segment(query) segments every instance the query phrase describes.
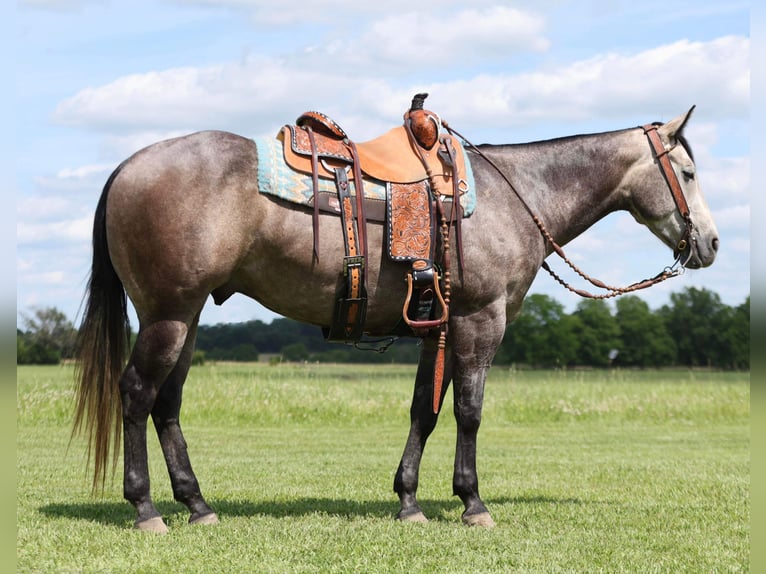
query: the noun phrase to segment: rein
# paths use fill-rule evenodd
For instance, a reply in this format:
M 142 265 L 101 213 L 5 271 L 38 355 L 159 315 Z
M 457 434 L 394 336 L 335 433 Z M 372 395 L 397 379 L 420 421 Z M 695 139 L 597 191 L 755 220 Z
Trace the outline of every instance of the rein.
M 583 272 L 567 257 L 562 248 L 555 240 L 539 218 L 532 210 L 510 180 L 496 164 L 474 144 L 442 120 L 442 125 L 451 133 L 460 138 L 491 166 L 495 169 L 524 206 L 543 236 L 550 244 L 554 252 L 578 275 L 593 285 L 608 292 L 600 294 L 593 294 L 587 291 L 573 287 L 553 271 L 545 260 L 541 265 L 559 284 L 581 297 L 593 299 L 608 299 L 647 288 L 684 273 L 687 260 L 682 262 L 681 255 L 688 245 L 693 228 L 688 205 L 677 177 L 667 155 L 673 148 L 665 148 L 657 131 L 658 126 L 651 123 L 641 127 L 647 137 L 660 169 L 673 197 L 677 207 L 686 224 L 686 228 L 674 251 L 676 259 L 672 265 L 665 268 L 654 277 L 636 282 L 625 287 L 617 287 L 609 285 Z

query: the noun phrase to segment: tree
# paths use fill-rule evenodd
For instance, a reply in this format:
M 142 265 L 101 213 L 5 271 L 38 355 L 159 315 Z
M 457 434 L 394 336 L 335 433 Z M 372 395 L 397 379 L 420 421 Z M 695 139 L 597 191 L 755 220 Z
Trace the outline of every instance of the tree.
M 282 359 L 289 362 L 301 362 L 306 361 L 309 357 L 309 353 L 305 345 L 300 342 L 284 345 L 281 351 Z
M 60 361 L 60 355 L 53 349 L 41 345 L 32 341 L 30 336 L 23 332 L 17 329 L 17 364 L 58 364 Z
M 668 332 L 677 344 L 679 363 L 690 366 L 719 366 L 725 353 L 720 330 L 725 319 L 724 306 L 717 294 L 703 288 L 688 287 L 681 292 L 670 294 L 671 304 L 662 308 Z
M 607 366 L 610 362 L 610 352 L 619 347 L 619 327 L 606 301 L 595 299 L 585 299 L 579 303 L 574 315 L 578 319 L 575 329 L 575 333 L 578 339 L 578 349 L 576 363 L 593 366 Z
M 725 368 L 738 369 L 750 369 L 750 297 L 748 296 L 745 302 L 736 308 L 726 307 L 721 311 L 719 322 L 721 346 L 720 366 Z
M 63 358 L 72 358 L 77 332 L 72 324 L 61 311 L 54 307 L 36 309 L 32 315 L 23 314 L 22 319 L 25 329 L 24 331 L 17 331 L 17 363 L 24 364 L 56 364 Z
M 633 294 L 616 299 L 616 309 L 615 318 L 620 330 L 620 341 L 617 347 L 619 353 L 616 359 L 617 364 L 626 366 L 649 367 L 666 366 L 674 364 L 676 360 L 676 346 L 675 342 L 668 332 L 661 315 L 652 312 L 646 302 Z
M 575 333 L 578 319 L 565 314 L 563 306 L 548 295 L 532 294 L 525 299 L 521 313 L 515 321 L 507 327 L 499 359 L 505 362 L 516 362 L 539 366 L 565 366 L 575 359 L 578 345 Z

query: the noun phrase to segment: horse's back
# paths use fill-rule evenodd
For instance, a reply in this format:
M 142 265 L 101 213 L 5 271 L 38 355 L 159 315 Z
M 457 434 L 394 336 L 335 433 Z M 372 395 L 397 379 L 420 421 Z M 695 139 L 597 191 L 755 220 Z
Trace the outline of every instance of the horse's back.
M 211 290 L 225 282 L 238 262 L 247 251 L 255 222 L 255 213 L 246 207 L 257 193 L 257 151 L 253 141 L 227 132 L 207 131 L 156 143 L 136 153 L 122 165 L 109 190 L 106 206 L 107 235 L 112 262 L 136 308 L 139 315 L 177 309 L 180 314 L 186 309 L 200 307 Z

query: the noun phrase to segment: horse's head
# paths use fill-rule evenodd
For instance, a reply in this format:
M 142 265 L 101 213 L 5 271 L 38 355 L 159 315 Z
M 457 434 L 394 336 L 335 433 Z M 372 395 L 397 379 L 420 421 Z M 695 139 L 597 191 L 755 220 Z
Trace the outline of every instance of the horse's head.
M 707 267 L 714 262 L 719 243 L 718 232 L 698 182 L 696 169 L 691 150 L 683 134 L 683 130 L 692 114 L 693 106 L 688 112 L 664 124 L 644 128 L 646 135 L 641 136 L 645 150 L 633 175 L 639 179 L 631 179 L 631 200 L 630 211 L 638 221 L 648 226 L 655 235 L 673 249 L 681 264 L 690 268 Z M 652 147 L 652 137 L 655 138 L 658 149 Z

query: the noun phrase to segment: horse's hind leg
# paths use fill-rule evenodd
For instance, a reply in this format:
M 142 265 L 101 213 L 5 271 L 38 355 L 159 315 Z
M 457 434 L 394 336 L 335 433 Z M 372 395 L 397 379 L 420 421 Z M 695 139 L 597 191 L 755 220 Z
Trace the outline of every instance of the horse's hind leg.
M 195 343 L 199 314 L 189 329 L 183 349 L 177 363 L 160 389 L 151 415 L 161 446 L 167 466 L 175 499 L 188 507 L 191 513 L 189 522 L 193 524 L 212 524 L 218 522 L 217 516 L 207 504 L 201 493 L 199 484 L 191 466 L 185 441 L 181 430 L 179 417 L 181 405 L 183 386 L 191 364 Z
M 137 510 L 136 528 L 164 533 L 167 529 L 151 499 L 146 434 L 148 417 L 155 405 L 159 390 L 176 365 L 184 347 L 188 331 L 188 323 L 176 320 L 164 320 L 141 326 L 129 361 L 120 381 L 120 388 L 122 403 L 124 439 L 124 496 Z
M 403 521 L 425 522 L 426 518 L 416 499 L 419 477 L 419 468 L 426 441 L 436 426 L 438 415 L 433 413 L 432 401 L 433 385 L 433 376 L 437 347 L 435 339 L 424 339 L 419 363 L 410 413 L 411 424 L 408 439 L 394 481 L 394 490 L 400 498 L 400 510 L 396 518 Z M 451 366 L 451 362 L 448 358 L 445 363 L 444 379 L 442 387 L 442 400 L 449 385 Z M 445 356 L 451 356 L 448 351 Z

